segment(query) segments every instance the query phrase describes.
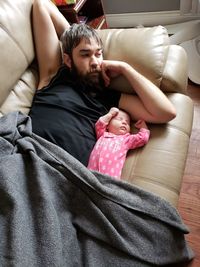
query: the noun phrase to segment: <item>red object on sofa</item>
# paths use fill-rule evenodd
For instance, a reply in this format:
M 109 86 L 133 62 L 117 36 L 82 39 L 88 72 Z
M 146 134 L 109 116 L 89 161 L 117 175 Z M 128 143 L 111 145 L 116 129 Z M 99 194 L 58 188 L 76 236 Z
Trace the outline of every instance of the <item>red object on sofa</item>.
M 67 5 L 66 1 L 64 0 L 53 0 L 54 3 L 58 6 L 63 5 Z
M 75 4 L 76 2 L 76 0 L 53 0 L 54 4 L 57 6 L 62 6 L 71 4 Z

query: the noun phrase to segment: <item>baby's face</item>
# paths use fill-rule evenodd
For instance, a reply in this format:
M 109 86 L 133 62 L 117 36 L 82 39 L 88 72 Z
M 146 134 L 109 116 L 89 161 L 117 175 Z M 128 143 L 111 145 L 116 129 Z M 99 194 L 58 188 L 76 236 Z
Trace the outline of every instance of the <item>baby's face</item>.
M 118 114 L 114 117 L 111 120 L 107 128 L 109 130 L 107 131 L 117 135 L 125 134 L 130 132 L 130 116 L 125 112 L 120 110 Z

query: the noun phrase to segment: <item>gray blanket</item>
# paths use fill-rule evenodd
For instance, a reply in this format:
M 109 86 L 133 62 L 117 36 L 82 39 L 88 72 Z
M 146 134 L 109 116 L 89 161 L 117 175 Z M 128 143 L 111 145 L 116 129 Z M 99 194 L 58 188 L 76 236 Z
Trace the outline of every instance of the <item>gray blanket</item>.
M 176 263 L 189 261 L 193 257 L 193 253 L 185 241 L 185 235 L 189 231 L 183 223 L 177 211 L 166 201 L 158 197 L 125 182 L 115 180 L 99 173 L 91 172 L 79 162 L 60 148 L 48 142 L 32 133 L 31 121 L 29 117 L 18 112 L 14 112 L 0 118 L 0 232 L 0 266 L 30 267 L 34 266 L 39 267 L 53 266 L 60 267 L 77 267 L 81 266 L 92 267 L 106 267 L 110 266 L 117 267 L 163 266 Z

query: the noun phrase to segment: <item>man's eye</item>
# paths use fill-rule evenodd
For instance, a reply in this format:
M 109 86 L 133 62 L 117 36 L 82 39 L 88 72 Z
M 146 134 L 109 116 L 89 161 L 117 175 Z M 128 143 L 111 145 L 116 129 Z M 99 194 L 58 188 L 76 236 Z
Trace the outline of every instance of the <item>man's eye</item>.
M 96 57 L 101 57 L 102 56 L 102 52 L 98 52 L 96 55 Z

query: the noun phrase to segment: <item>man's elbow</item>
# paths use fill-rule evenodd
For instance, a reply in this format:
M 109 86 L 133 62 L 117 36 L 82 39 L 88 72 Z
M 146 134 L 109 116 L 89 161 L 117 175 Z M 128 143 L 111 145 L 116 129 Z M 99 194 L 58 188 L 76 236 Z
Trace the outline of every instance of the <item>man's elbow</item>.
M 163 123 L 166 123 L 174 119 L 177 115 L 176 109 L 174 108 L 171 109 L 165 113 L 165 114 L 162 119 L 163 119 Z

